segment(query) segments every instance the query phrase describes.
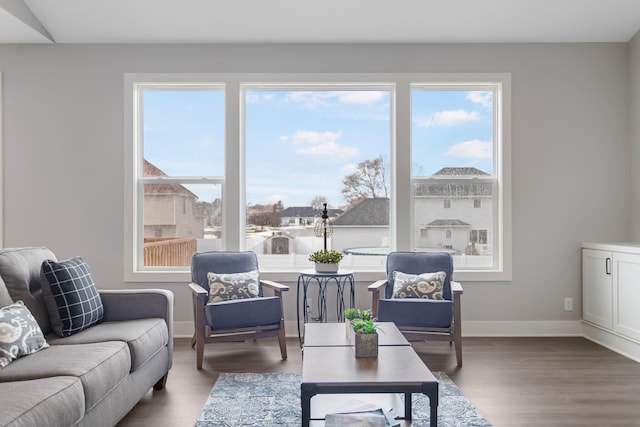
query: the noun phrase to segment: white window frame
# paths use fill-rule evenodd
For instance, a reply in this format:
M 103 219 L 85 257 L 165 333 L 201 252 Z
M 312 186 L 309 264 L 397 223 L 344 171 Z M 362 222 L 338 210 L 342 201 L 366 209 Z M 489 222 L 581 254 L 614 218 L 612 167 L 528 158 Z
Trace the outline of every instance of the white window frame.
M 390 230 L 391 250 L 411 250 L 415 234 L 413 230 L 412 183 L 410 167 L 411 160 L 411 90 L 415 82 L 457 85 L 475 83 L 499 84 L 500 88 L 500 109 L 496 115 L 495 131 L 499 133 L 496 163 L 501 187 L 496 201 L 499 211 L 499 222 L 496 226 L 500 245 L 499 258 L 495 268 L 489 270 L 467 271 L 456 271 L 455 279 L 461 281 L 511 281 L 511 218 L 510 73 L 433 74 L 425 73 L 392 73 L 254 74 L 250 73 L 180 74 L 137 74 L 125 74 L 124 83 L 125 160 L 124 221 L 124 282 L 171 282 L 183 284 L 190 280 L 189 268 L 169 268 L 161 270 L 140 269 L 135 255 L 140 244 L 138 236 L 141 183 L 133 169 L 141 154 L 137 141 L 138 124 L 135 88 L 141 84 L 216 83 L 225 85 L 225 172 L 222 187 L 223 213 L 223 247 L 227 250 L 242 250 L 244 243 L 244 149 L 240 143 L 243 139 L 243 87 L 255 87 L 260 81 L 267 85 L 306 86 L 317 84 L 323 88 L 372 85 L 376 87 L 387 85 L 393 88 L 390 101 L 391 106 L 390 189 Z M 261 274 L 266 279 L 295 283 L 297 271 L 267 271 Z M 356 271 L 356 281 L 372 281 L 382 278 L 385 272 L 381 270 Z
M 4 196 L 3 191 L 4 187 L 3 178 L 4 175 L 2 167 L 3 163 L 3 156 L 4 144 L 3 137 L 4 133 L 3 124 L 3 87 L 2 72 L 0 69 L 0 224 L 4 224 L 3 218 L 4 206 Z M 0 243 L 1 247 L 4 247 L 4 227 L 0 226 Z
M 417 177 L 411 176 L 411 220 L 414 224 L 413 212 L 414 192 L 416 183 L 427 183 L 435 181 L 464 184 L 471 180 L 475 184 L 492 184 L 493 224 L 493 265 L 485 268 L 465 269 L 455 269 L 455 279 L 459 281 L 508 281 L 512 280 L 511 237 L 511 163 L 510 134 L 510 74 L 505 74 L 486 75 L 487 78 L 467 79 L 463 77 L 459 79 L 452 79 L 448 78 L 440 82 L 436 80 L 412 84 L 410 89 L 439 90 L 491 90 L 494 96 L 493 101 L 493 174 L 489 177 Z M 412 233 L 411 248 L 415 247 L 414 237 L 417 233 Z M 471 200 L 475 209 L 475 199 Z

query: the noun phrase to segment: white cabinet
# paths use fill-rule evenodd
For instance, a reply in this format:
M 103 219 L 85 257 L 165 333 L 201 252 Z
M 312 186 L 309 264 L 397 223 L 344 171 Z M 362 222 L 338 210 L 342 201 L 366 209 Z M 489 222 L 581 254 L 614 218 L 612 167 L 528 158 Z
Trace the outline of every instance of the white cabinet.
M 613 325 L 613 293 L 611 264 L 612 260 L 612 253 L 607 251 L 588 249 L 583 249 L 582 259 L 583 283 L 583 319 L 590 322 L 608 329 L 612 329 Z
M 630 355 L 640 354 L 640 244 L 616 244 L 584 243 L 582 251 L 583 317 L 585 325 L 585 337 L 591 338 L 625 354 Z
M 612 276 L 614 281 L 613 296 L 614 301 L 613 320 L 613 329 L 623 335 L 640 341 L 640 255 L 636 254 L 623 253 L 613 252 L 613 267 Z

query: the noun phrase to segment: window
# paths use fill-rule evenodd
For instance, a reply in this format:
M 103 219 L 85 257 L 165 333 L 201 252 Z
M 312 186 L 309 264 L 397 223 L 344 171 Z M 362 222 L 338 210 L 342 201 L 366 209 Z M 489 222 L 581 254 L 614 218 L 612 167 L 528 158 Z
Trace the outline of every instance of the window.
M 135 85 L 135 100 L 138 106 L 136 131 L 138 155 L 134 166 L 141 190 L 136 195 L 136 209 L 139 213 L 135 260 L 139 269 L 153 270 L 189 266 L 192 254 L 198 251 L 220 249 L 221 214 L 224 149 L 224 90 L 222 85 L 148 84 Z
M 343 260 L 344 264 L 359 267 L 378 265 L 380 252 L 389 250 L 389 156 L 391 148 L 391 123 L 390 108 L 391 90 L 388 85 L 373 86 L 345 85 L 335 90 L 334 85 L 320 84 L 307 87 L 303 85 L 247 85 L 243 86 L 245 103 L 244 130 L 246 210 L 252 213 L 246 217 L 245 249 L 258 253 L 260 266 L 264 268 L 305 268 L 309 266 L 308 255 L 314 251 L 323 248 L 324 239 L 315 233 L 314 225 L 321 217 L 325 202 L 334 233 L 327 239 L 327 248 L 350 254 L 358 254 Z M 290 242 L 287 253 L 272 243 L 281 233 L 286 234 Z M 298 221 L 282 227 L 281 217 L 298 216 Z
M 504 217 L 503 170 L 503 135 L 500 127 L 502 107 L 502 92 L 500 84 L 413 84 L 411 91 L 412 130 L 411 137 L 411 176 L 413 193 L 412 206 L 415 231 L 425 228 L 435 231 L 425 236 L 421 233 L 415 234 L 413 248 L 417 250 L 446 250 L 453 254 L 456 271 L 475 270 L 499 270 L 503 260 L 505 239 L 501 234 Z M 436 231 L 444 227 L 449 227 L 444 235 Z
M 282 74 L 148 75 L 128 74 L 125 78 L 127 146 L 125 244 L 125 281 L 188 281 L 190 258 L 198 250 L 251 250 L 257 252 L 262 272 L 276 280 L 295 280 L 298 270 L 310 267 L 307 254 L 322 247 L 323 239 L 314 233 L 325 203 L 334 229 L 327 246 L 346 253 L 342 266 L 357 271 L 359 280 L 375 280 L 385 268 L 385 254 L 392 250 L 445 250 L 454 254 L 457 280 L 510 280 L 510 245 L 509 152 L 508 75 L 346 74 Z M 467 256 L 472 244 L 478 247 Z

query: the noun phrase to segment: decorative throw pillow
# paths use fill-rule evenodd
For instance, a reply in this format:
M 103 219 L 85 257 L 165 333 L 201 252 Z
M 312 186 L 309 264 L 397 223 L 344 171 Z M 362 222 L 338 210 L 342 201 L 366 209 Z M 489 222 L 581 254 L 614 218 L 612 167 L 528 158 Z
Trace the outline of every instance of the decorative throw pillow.
M 421 298 L 439 300 L 443 300 L 443 288 L 446 277 L 446 272 L 442 271 L 431 273 L 425 273 L 418 275 L 408 274 L 396 271 L 393 272 L 394 279 L 393 298 Z
M 254 298 L 259 296 L 259 273 L 257 269 L 249 272 L 225 274 L 218 274 L 210 272 L 207 274 L 209 285 L 209 303 L 213 303 L 235 299 Z
M 22 300 L 0 309 L 0 368 L 7 366 L 10 362 L 22 356 L 29 355 L 49 346 L 45 339 L 41 329 L 29 310 L 24 305 Z
M 81 331 L 101 321 L 104 313 L 103 305 L 88 266 L 81 257 L 75 257 L 68 260 L 59 262 L 47 260 L 42 263 L 41 272 L 41 277 L 44 300 L 48 310 L 54 332 L 59 336 L 65 337 Z

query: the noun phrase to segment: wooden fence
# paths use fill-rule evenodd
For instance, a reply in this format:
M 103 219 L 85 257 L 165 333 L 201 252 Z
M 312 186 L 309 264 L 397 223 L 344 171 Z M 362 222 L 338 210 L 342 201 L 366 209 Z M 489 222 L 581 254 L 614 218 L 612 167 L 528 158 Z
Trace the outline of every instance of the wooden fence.
M 197 245 L 195 236 L 187 238 L 144 238 L 144 266 L 190 266 L 192 257 L 196 253 Z

